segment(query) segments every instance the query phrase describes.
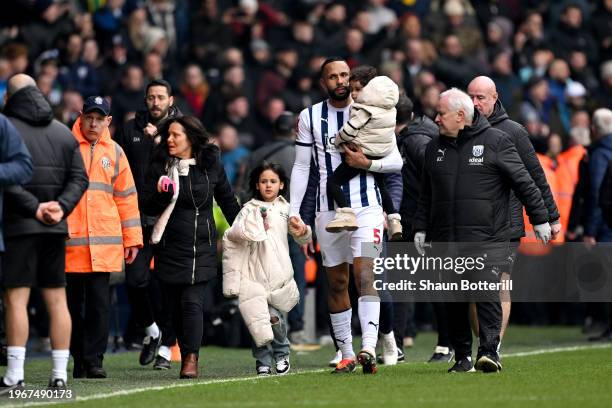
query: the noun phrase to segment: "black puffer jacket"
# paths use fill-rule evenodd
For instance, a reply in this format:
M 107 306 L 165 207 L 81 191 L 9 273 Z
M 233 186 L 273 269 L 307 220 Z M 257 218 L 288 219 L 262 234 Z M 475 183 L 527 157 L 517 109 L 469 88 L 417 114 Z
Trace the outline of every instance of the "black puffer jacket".
M 213 215 L 213 196 L 231 225 L 240 210 L 240 208 L 217 154 L 217 161 L 206 170 L 197 166 L 190 166 L 189 176 L 180 176 L 179 194 L 176 204 L 164 231 L 161 241 L 154 246 L 155 260 L 155 272 L 163 282 L 178 284 L 191 284 L 209 280 L 217 275 L 217 244 L 216 227 Z M 164 166 L 154 162 L 151 166 L 142 194 L 143 212 L 151 216 L 159 216 L 171 201 L 167 193 L 157 193 L 157 183 L 160 176 L 165 174 Z
M 414 220 L 414 231 L 427 231 L 428 240 L 443 242 L 503 242 L 509 240 L 508 203 L 510 188 L 514 189 L 526 208 L 531 221 L 534 225 L 548 222 L 548 213 L 542 200 L 540 192 L 529 175 L 519 156 L 513 143 L 507 135 L 491 126 L 483 116 L 476 112 L 473 125 L 462 130 L 457 139 L 442 136 L 428 144 L 425 154 L 423 182 L 417 210 Z
M 134 179 L 136 188 L 140 198 L 140 193 L 143 189 L 154 146 L 153 139 L 144 135 L 143 130 L 151 120 L 147 110 L 136 112 L 135 118 L 128 121 L 118 127 L 113 139 L 123 148 L 129 163 Z M 168 118 L 183 116 L 177 107 L 171 106 L 168 113 Z
M 4 236 L 13 236 L 48 233 L 68 235 L 68 227 L 65 219 L 72 211 L 88 186 L 88 178 L 76 138 L 67 127 L 53 118 L 52 108 L 43 95 L 36 87 L 30 86 L 20 90 L 8 99 L 4 112 L 18 130 L 31 154 L 34 165 L 34 173 L 30 182 L 22 186 L 11 186 L 5 190 L 6 199 Z M 48 226 L 36 220 L 35 215 L 40 203 L 49 201 L 58 201 L 64 212 L 64 219 L 56 225 Z
M 543 169 L 537 157 L 533 146 L 529 138 L 529 134 L 523 126 L 509 118 L 499 99 L 495 105 L 494 109 L 488 120 L 492 127 L 501 130 L 510 136 L 515 145 L 519 155 L 530 175 L 539 189 L 549 214 L 548 222 L 553 222 L 559 219 L 559 213 Z M 523 206 L 512 190 L 510 194 L 510 239 L 517 239 L 525 235 L 525 229 L 523 217 Z
M 426 146 L 433 139 L 438 137 L 439 133 L 438 127 L 432 120 L 425 116 L 416 118 L 400 132 L 398 139 L 398 148 L 403 159 L 404 164 L 402 168 L 403 188 L 403 194 L 400 212 L 404 228 L 407 234 L 412 228 L 411 226 L 412 218 L 416 211 L 420 191 Z

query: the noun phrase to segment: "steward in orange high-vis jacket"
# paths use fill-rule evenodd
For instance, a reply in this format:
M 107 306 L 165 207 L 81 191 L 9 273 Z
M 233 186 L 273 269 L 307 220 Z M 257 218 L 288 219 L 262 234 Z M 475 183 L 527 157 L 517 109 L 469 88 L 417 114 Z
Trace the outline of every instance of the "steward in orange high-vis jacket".
M 128 265 L 134 260 L 143 243 L 137 195 L 132 174 L 126 157 L 120 146 L 112 140 L 108 128 L 111 122 L 110 104 L 99 95 L 85 100 L 82 113 L 75 123 L 72 130 L 78 142 L 89 179 L 89 187 L 68 219 L 70 239 L 66 242 L 66 267 L 68 304 L 73 323 L 73 332 L 70 349 L 75 361 L 73 374 L 74 378 L 106 378 L 106 373 L 102 367 L 103 355 L 106 349 L 109 327 L 109 272 L 121 272 L 124 259 Z M 85 315 L 81 314 L 85 302 Z

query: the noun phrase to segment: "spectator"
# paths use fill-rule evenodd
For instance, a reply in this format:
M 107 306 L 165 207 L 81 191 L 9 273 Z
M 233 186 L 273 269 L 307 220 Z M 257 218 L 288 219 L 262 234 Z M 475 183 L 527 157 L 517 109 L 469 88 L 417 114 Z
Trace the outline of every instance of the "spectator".
M 239 168 L 244 158 L 249 155 L 249 150 L 240 144 L 238 133 L 235 127 L 228 124 L 220 124 L 216 132 L 216 137 L 219 143 L 219 147 L 221 151 L 221 160 L 230 185 L 235 185 L 235 182 L 238 175 Z
M 556 55 L 560 57 L 567 58 L 572 50 L 579 50 L 584 52 L 587 56 L 589 62 L 595 64 L 598 60 L 598 48 L 595 40 L 587 29 L 583 25 L 583 12 L 580 6 L 574 3 L 568 3 L 562 12 L 558 26 L 551 36 L 550 42 L 554 49 Z
M 5 289 L 9 367 L 5 376 L 0 383 L 0 387 L 14 386 L 24 382 L 24 372 L 25 348 L 28 337 L 28 321 L 27 308 L 31 287 L 41 287 L 51 322 L 50 331 L 53 367 L 48 387 L 52 389 L 66 389 L 71 325 L 66 299 L 65 257 L 68 226 L 65 220 L 77 204 L 88 186 L 88 179 L 78 144 L 67 127 L 54 120 L 51 107 L 35 84 L 34 79 L 21 73 L 9 79 L 8 97 L 5 112 L 22 136 L 32 156 L 35 171 L 31 182 L 22 186 L 13 186 L 6 189 L 5 230 L 7 252 L 3 260 L 3 285 Z
M 211 244 L 216 240 L 212 210 L 213 198 L 219 204 L 230 224 L 235 220 L 240 208 L 235 198 L 219 157 L 217 148 L 208 143 L 207 133 L 197 119 L 192 116 L 167 120 L 159 131 L 161 141 L 154 155 L 142 196 L 143 210 L 148 216 L 160 216 L 152 232 L 151 241 L 154 245 L 156 274 L 162 282 L 172 311 L 173 325 L 177 335 L 181 352 L 181 367 L 180 378 L 198 378 L 198 356 L 203 334 L 203 300 L 206 283 L 217 275 L 216 245 Z M 162 190 L 160 180 L 164 176 L 172 181 L 167 191 Z
M 170 348 L 177 341 L 168 322 L 159 322 L 162 326 L 162 332 L 155 321 L 153 302 L 160 299 L 151 299 L 150 290 L 151 275 L 150 268 L 153 251 L 150 240 L 155 219 L 142 214 L 140 220 L 143 233 L 143 247 L 138 253 L 133 263 L 125 267 L 127 294 L 136 326 L 145 330 L 145 337 L 139 359 L 140 365 L 149 365 L 155 357 L 154 369 L 169 369 L 171 357 Z M 182 116 L 181 112 L 173 105 L 172 88 L 166 81 L 158 80 L 149 83 L 146 88 L 145 95 L 146 110 L 138 110 L 134 118 L 119 126 L 114 138 L 124 151 L 133 174 L 137 192 L 141 195 L 145 188 L 145 180 L 155 143 L 154 139 L 157 133 L 158 126 L 166 119 Z
M 122 76 L 122 87 L 118 90 L 113 99 L 113 118 L 115 119 L 114 126 L 117 127 L 134 117 L 135 113 L 141 110 L 143 103 L 142 94 L 143 96 L 143 73 L 140 67 L 133 65 L 128 65 L 125 69 Z
M 255 145 L 263 145 L 271 141 L 273 134 L 274 124 L 279 116 L 285 111 L 285 104 L 282 98 L 274 96 L 265 102 L 261 113 L 256 114 L 256 119 L 257 125 L 255 131 L 255 138 L 256 136 Z
M 201 68 L 195 64 L 190 64 L 185 68 L 183 76 L 183 81 L 180 87 L 180 94 L 195 117 L 201 117 L 203 113 L 205 103 L 209 93 L 209 88 Z
M 285 90 L 287 83 L 298 63 L 298 56 L 294 49 L 287 48 L 282 48 L 275 53 L 275 64 L 273 69 L 266 72 L 262 75 L 256 94 L 256 102 L 258 107 L 264 107 L 267 100 Z
M 127 50 L 125 42 L 121 35 L 117 35 L 112 38 L 112 45 L 110 51 L 103 61 L 99 69 L 102 86 L 101 85 L 101 90 L 104 95 L 109 96 L 114 95 L 118 90 L 121 80 L 121 74 L 124 72 L 127 65 Z
M 604 107 L 608 106 L 612 106 L 612 59 L 605 62 L 601 65 L 601 83 L 595 96 L 596 101 L 599 105 Z
M 499 94 L 499 98 L 503 105 L 506 106 L 508 111 L 513 111 L 516 99 L 520 96 L 521 81 L 514 73 L 512 69 L 511 54 L 508 52 L 501 52 L 498 54 L 493 56 L 492 61 L 492 70 L 491 79 L 495 82 Z
M 456 35 L 450 34 L 445 37 L 443 43 L 442 54 L 435 62 L 432 68 L 437 78 L 443 82 L 447 86 L 453 86 L 466 87 L 468 83 L 479 71 L 475 65 L 476 61 L 472 58 L 467 59 L 466 55 L 471 55 L 464 52 L 462 45 L 459 39 Z
M 88 189 L 68 218 L 70 238 L 66 243 L 66 264 L 68 305 L 73 324 L 70 351 L 74 359 L 73 378 L 106 378 L 107 374 L 103 367 L 103 361 L 109 334 L 109 285 L 110 273 L 121 273 L 124 259 L 126 264 L 132 264 L 143 243 L 136 191 L 132 174 L 126 157 L 120 146 L 111 139 L 108 127 L 111 123 L 110 104 L 100 96 L 91 96 L 85 101 L 81 114 L 73 126 L 72 131 L 80 147 L 80 151 L 86 166 L 90 182 Z M 94 218 L 89 214 L 98 214 Z

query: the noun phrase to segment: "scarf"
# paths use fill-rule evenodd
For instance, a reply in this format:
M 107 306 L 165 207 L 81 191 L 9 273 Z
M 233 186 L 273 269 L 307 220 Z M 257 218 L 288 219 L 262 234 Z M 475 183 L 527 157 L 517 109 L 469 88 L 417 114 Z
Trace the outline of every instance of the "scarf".
M 176 203 L 179 193 L 179 177 L 189 175 L 189 165 L 195 165 L 196 162 L 194 158 L 185 160 L 173 159 L 167 167 L 167 176 L 175 182 L 175 190 L 169 205 L 164 210 L 157 220 L 154 226 L 151 238 L 151 243 L 156 245 L 160 241 Z

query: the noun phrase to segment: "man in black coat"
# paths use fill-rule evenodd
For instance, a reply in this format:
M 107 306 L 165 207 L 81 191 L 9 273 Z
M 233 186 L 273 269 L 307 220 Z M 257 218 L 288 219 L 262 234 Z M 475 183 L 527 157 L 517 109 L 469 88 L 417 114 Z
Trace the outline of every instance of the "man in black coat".
M 24 357 L 10 362 L 7 374 L 2 380 L 2 387 L 23 380 L 23 367 L 28 331 L 27 306 L 31 287 L 40 286 L 49 312 L 53 367 L 49 387 L 55 389 L 66 388 L 71 328 L 71 322 L 66 300 L 65 249 L 68 230 L 66 219 L 77 204 L 88 186 L 88 179 L 78 144 L 70 130 L 58 121 L 53 119 L 52 109 L 32 78 L 23 74 L 17 74 L 8 81 L 7 102 L 4 111 L 21 135 L 32 156 L 35 174 L 30 182 L 22 186 L 12 186 L 6 190 L 5 231 L 7 251 L 3 261 L 3 284 L 6 289 L 5 298 L 8 344 L 10 357 Z
M 150 297 L 149 285 L 151 280 L 150 265 L 153 254 L 153 250 L 150 244 L 150 238 L 155 221 L 154 217 L 147 216 L 141 211 L 141 220 L 143 235 L 143 247 L 132 264 L 126 266 L 126 285 L 128 298 L 136 325 L 145 329 L 145 336 L 139 359 L 140 365 L 149 365 L 158 354 L 154 365 L 156 369 L 170 369 L 170 347 L 174 344 L 176 339 L 168 322 L 159 322 L 164 328 L 164 337 L 156 322 L 153 303 Z M 173 105 L 174 101 L 170 84 L 163 80 L 153 80 L 146 86 L 145 99 L 146 110 L 137 112 L 135 118 L 130 120 L 118 128 L 114 140 L 123 148 L 131 168 L 139 198 L 141 199 L 147 173 L 151 159 L 151 154 L 156 143 L 154 139 L 157 129 L 161 122 L 168 118 L 182 116 L 181 112 Z M 158 317 L 162 320 L 170 320 L 163 317 Z M 162 310 L 162 315 L 166 312 Z
M 404 162 L 402 169 L 403 187 L 403 195 L 400 208 L 405 241 L 413 242 L 413 235 L 412 220 L 416 212 L 420 192 L 426 147 L 432 140 L 439 137 L 439 130 L 437 125 L 425 115 L 419 116 L 414 115 L 412 102 L 408 99 L 410 109 L 403 113 L 407 115 L 405 127 L 398 134 L 398 146 Z M 452 360 L 453 354 L 448 333 L 448 321 L 445 305 L 440 302 L 432 302 L 436 323 L 438 338 L 434 352 L 428 362 L 448 362 Z M 408 318 L 414 321 L 414 303 L 404 302 L 395 304 L 394 331 L 398 348 L 403 351 L 403 335 L 411 335 L 410 330 L 416 331 L 407 326 Z M 399 103 L 397 125 L 401 124 Z
M 485 271 L 492 272 L 488 278 L 499 279 L 497 267 L 506 261 L 510 229 L 508 211 L 509 194 L 511 187 L 526 207 L 537 237 L 547 244 L 551 233 L 548 213 L 539 190 L 523 164 L 513 143 L 505 133 L 490 126 L 485 117 L 475 110 L 469 96 L 460 90 L 454 88 L 441 94 L 437 109 L 436 122 L 440 130 L 440 137 L 429 143 L 426 148 L 421 191 L 413 225 L 415 246 L 419 254 L 424 254 L 425 238 L 437 242 L 477 243 L 481 246 L 494 247 L 487 254 Z M 502 313 L 498 293 L 492 293 L 492 297 L 486 301 L 477 303 L 480 342 L 476 368 L 486 372 L 495 372 L 502 368 L 497 353 L 500 335 Z M 472 338 L 468 315 L 469 304 L 465 302 L 447 303 L 451 341 L 455 351 L 455 364 L 449 372 L 466 372 L 475 370 L 471 357 Z
M 499 99 L 495 84 L 489 77 L 480 76 L 473 79 L 468 86 L 468 93 L 472 100 L 476 109 L 485 116 L 493 128 L 501 130 L 511 138 L 524 165 L 540 191 L 548 212 L 553 238 L 561 231 L 560 216 L 549 185 L 546 179 L 544 171 L 537 157 L 527 131 L 523 126 L 509 118 Z M 510 251 L 508 268 L 502 272 L 501 280 L 507 280 L 512 270 L 521 237 L 525 236 L 525 227 L 523 217 L 523 206 L 515 194 L 511 191 L 509 204 L 510 208 Z M 508 324 L 511 306 L 509 298 L 510 294 L 507 292 L 502 295 L 506 300 L 502 302 L 503 317 L 500 338 L 502 340 Z

